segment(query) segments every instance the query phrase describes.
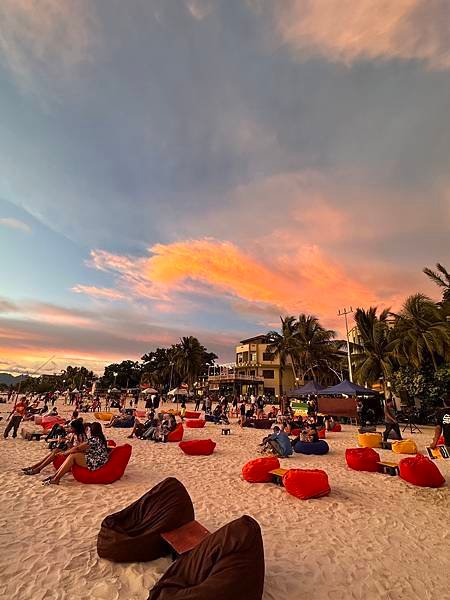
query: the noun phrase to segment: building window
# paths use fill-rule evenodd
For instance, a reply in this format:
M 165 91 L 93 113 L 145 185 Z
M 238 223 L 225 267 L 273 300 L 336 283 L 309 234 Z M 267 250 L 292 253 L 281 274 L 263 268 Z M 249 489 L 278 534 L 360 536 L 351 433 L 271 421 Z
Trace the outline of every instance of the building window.
M 255 376 L 255 372 L 254 370 L 250 370 L 249 373 L 249 375 L 253 377 Z
M 251 352 L 250 355 L 250 361 L 253 362 L 257 362 L 257 353 L 255 352 Z
M 262 373 L 263 378 L 266 379 L 274 379 L 274 370 L 263 370 Z
M 270 352 L 264 352 L 263 355 L 263 361 L 268 361 L 272 362 L 274 359 L 275 358 L 274 353 Z
M 246 351 L 247 352 L 243 352 L 243 362 L 248 362 L 248 352 Z
M 269 397 L 274 397 L 275 395 L 275 388 L 271 387 L 264 387 L 264 394 Z
M 242 353 L 238 353 L 236 356 L 236 363 L 238 364 L 242 364 L 243 360 Z

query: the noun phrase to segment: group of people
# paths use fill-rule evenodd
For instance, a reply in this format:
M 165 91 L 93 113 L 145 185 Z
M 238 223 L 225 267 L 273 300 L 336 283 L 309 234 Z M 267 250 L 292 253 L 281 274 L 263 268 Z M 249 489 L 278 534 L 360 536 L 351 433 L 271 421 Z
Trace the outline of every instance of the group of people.
M 295 420 L 289 417 L 278 416 L 276 422 L 272 427 L 272 433 L 264 438 L 259 446 L 262 453 L 271 453 L 284 458 L 290 456 L 293 452 L 293 448 L 298 441 L 312 443 L 319 442 L 318 425 L 310 416 L 304 419 L 300 416 Z M 299 432 L 291 439 L 293 431 Z
M 84 423 L 82 417 L 78 417 L 72 420 L 66 428 L 53 429 L 46 438 L 50 443 L 49 447 L 50 451 L 39 461 L 21 470 L 26 475 L 36 475 L 53 462 L 56 457 L 61 456 L 64 460 L 61 465 L 53 475 L 47 477 L 41 482 L 45 485 L 58 485 L 63 476 L 70 472 L 74 464 L 95 471 L 105 465 L 109 457 L 109 449 L 100 422 Z
M 178 424 L 175 415 L 171 413 L 156 415 L 154 410 L 150 410 L 145 421 L 143 422 L 136 418 L 135 419 L 133 428 L 128 438 L 136 437 L 141 439 L 154 441 L 157 442 L 167 442 L 169 434 L 176 429 Z

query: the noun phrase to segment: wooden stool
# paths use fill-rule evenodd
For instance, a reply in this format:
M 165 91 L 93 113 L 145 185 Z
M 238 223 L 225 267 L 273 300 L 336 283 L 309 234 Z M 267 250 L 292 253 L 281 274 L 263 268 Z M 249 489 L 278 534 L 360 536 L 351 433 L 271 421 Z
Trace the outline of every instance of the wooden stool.
M 198 522 L 194 520 L 178 528 L 166 533 L 162 533 L 161 536 L 172 548 L 172 556 L 174 560 L 181 555 L 190 551 L 202 542 L 210 533 L 207 529 Z
M 392 475 L 390 476 L 395 476 L 399 474 L 399 468 L 397 463 L 380 461 L 380 462 L 377 463 L 378 467 L 378 472 L 385 474 Z
M 230 428 L 222 428 L 222 435 L 229 435 L 230 433 Z
M 288 472 L 288 469 L 284 469 L 280 468 L 276 469 L 269 472 L 272 476 L 272 482 L 276 484 L 277 485 L 282 486 L 283 484 L 283 478 L 284 474 Z

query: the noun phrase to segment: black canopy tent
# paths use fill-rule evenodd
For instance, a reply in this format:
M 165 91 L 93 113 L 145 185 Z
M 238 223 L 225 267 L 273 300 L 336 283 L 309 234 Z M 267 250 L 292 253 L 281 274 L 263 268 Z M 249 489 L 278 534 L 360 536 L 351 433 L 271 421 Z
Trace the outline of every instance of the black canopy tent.
M 318 400 L 318 409 L 320 413 L 336 416 L 357 417 L 357 397 L 362 398 L 365 409 L 371 408 L 375 413 L 377 419 L 380 416 L 381 406 L 378 398 L 379 394 L 374 390 L 360 386 L 347 380 L 345 380 L 336 385 L 325 389 L 320 392 Z
M 290 391 L 288 394 L 289 397 L 297 398 L 300 397 L 319 394 L 325 387 L 315 381 L 309 381 L 300 387 Z
M 320 396 L 335 396 L 339 395 L 354 396 L 377 396 L 378 392 L 374 390 L 360 386 L 354 383 L 347 380 L 344 380 L 338 384 L 320 391 Z

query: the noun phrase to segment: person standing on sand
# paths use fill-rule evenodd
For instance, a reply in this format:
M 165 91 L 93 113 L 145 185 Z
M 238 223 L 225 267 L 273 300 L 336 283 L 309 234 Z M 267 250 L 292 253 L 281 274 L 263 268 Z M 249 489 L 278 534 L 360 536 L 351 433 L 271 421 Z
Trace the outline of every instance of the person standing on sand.
M 448 447 L 450 447 L 450 395 L 443 399 L 443 408 L 439 409 L 436 413 L 436 426 L 435 431 L 434 438 L 430 446 L 432 449 L 436 448 L 440 436 L 443 435 L 444 439 L 444 444 Z
M 23 397 L 20 401 L 15 404 L 7 419 L 8 423 L 3 434 L 5 439 L 8 438 L 9 432 L 13 429 L 12 437 L 15 438 L 17 437 L 17 432 L 20 424 L 25 414 L 27 407 L 27 402 Z
M 385 401 L 384 411 L 385 429 L 383 436 L 384 441 L 386 442 L 392 429 L 394 430 L 398 437 L 397 439 L 401 440 L 402 438 L 399 425 L 397 420 L 394 414 L 394 406 L 391 398 Z

